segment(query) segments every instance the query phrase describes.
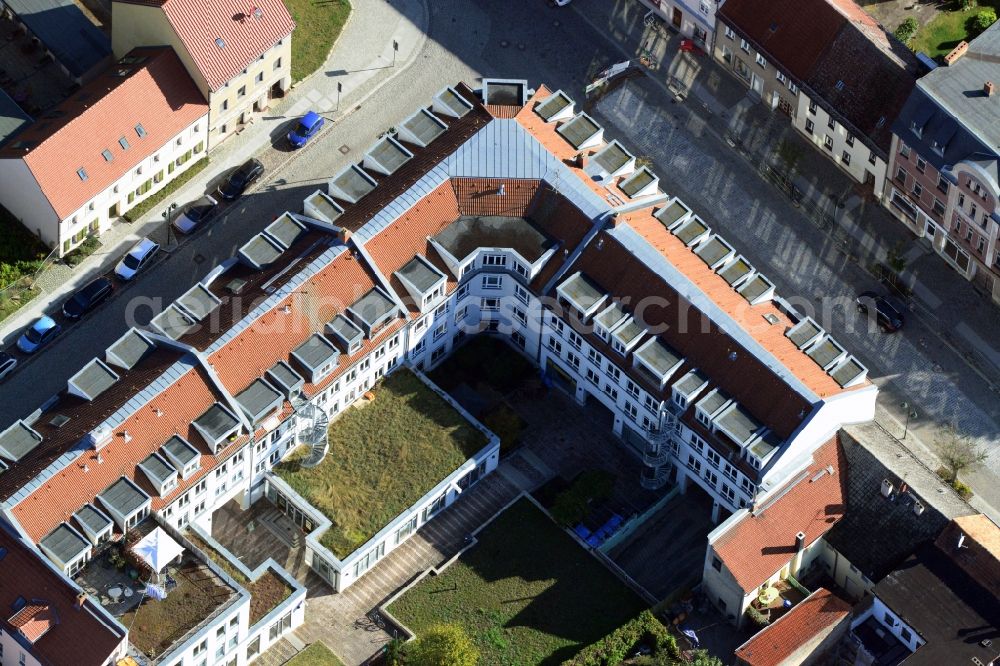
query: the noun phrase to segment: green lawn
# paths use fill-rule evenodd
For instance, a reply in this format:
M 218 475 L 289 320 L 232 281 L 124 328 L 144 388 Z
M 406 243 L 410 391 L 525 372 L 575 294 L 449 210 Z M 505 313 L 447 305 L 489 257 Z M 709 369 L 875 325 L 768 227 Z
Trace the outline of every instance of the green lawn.
M 486 437 L 445 401 L 408 370 L 401 370 L 394 373 L 374 389 L 375 399 L 370 403 L 350 408 L 332 423 L 329 430 L 329 452 L 321 464 L 311 469 L 304 468 L 298 463 L 309 453 L 303 449 L 275 468 L 275 472 L 297 492 L 334 523 L 320 539 L 339 558 L 345 558 L 487 444 Z
M 963 40 L 969 40 L 969 34 L 965 23 L 982 9 L 992 6 L 1000 12 L 1000 0 L 980 0 L 978 7 L 967 11 L 962 11 L 957 2 L 953 2 L 946 5 L 948 11 L 942 11 L 926 25 L 920 27 L 908 45 L 915 52 L 923 52 L 932 57 L 944 56 Z
M 638 615 L 646 606 L 641 600 L 526 499 L 514 505 L 479 535 L 480 542 L 439 576 L 429 576 L 388 609 L 419 636 L 421 632 L 438 623 L 457 623 L 463 626 L 481 652 L 480 664 L 556 665 Z
M 343 664 L 330 649 L 320 642 L 315 642 L 299 653 L 285 664 L 285 666 L 343 666 Z
M 292 76 L 294 81 L 300 81 L 318 69 L 325 61 L 332 47 L 348 18 L 351 8 L 348 0 L 285 0 L 286 5 L 296 24 L 292 37 Z

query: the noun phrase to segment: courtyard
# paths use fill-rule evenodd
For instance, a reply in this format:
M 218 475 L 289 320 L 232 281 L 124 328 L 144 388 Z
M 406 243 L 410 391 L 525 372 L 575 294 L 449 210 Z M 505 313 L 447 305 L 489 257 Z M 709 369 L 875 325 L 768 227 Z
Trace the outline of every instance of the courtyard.
M 407 369 L 392 374 L 373 389 L 374 398 L 360 401 L 346 410 L 331 423 L 329 430 L 329 452 L 320 464 L 309 469 L 301 465 L 309 451 L 296 451 L 273 471 L 308 502 L 333 522 L 320 539 L 321 543 L 340 559 L 347 557 L 442 480 L 487 445 L 487 438 L 444 399 Z
M 970 20 L 983 10 L 990 9 L 1000 12 L 1000 0 L 979 0 L 966 9 L 964 0 L 947 0 L 931 2 L 924 0 L 888 0 L 864 5 L 864 9 L 881 22 L 888 31 L 894 31 L 901 23 L 910 18 L 914 19 L 919 27 L 907 44 L 913 52 L 923 52 L 933 58 L 943 57 L 962 41 L 968 41 L 976 35 L 971 29 Z
M 646 607 L 643 601 L 528 500 L 519 501 L 478 534 L 478 543 L 438 576 L 428 576 L 387 609 L 417 635 L 438 623 L 456 623 L 462 626 L 481 652 L 481 664 L 559 664 L 636 616 Z

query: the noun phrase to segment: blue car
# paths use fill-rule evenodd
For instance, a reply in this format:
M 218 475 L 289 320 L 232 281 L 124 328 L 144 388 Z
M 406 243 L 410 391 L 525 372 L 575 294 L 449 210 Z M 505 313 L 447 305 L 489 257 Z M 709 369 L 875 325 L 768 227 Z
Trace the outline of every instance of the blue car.
M 306 144 L 312 137 L 318 133 L 323 126 L 325 121 L 323 117 L 314 112 L 310 111 L 301 119 L 295 129 L 288 133 L 287 137 L 290 143 L 293 148 L 300 148 Z
M 42 316 L 31 325 L 22 335 L 18 340 L 17 346 L 23 353 L 32 354 L 56 337 L 61 330 L 61 326 L 56 323 L 51 317 L 46 316 Z

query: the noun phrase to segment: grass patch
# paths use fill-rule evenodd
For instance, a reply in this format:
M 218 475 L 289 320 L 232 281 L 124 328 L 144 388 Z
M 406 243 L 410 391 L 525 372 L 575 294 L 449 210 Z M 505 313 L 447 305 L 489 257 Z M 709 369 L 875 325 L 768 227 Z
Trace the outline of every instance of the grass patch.
M 440 575 L 428 577 L 389 607 L 392 613 L 418 635 L 439 624 L 461 624 L 480 650 L 482 664 L 559 664 L 639 615 L 646 607 L 643 601 L 582 549 L 529 501 L 523 500 L 510 508 L 479 535 L 479 543 Z
M 250 626 L 254 625 L 287 598 L 291 595 L 292 589 L 275 573 L 269 569 L 253 582 L 216 550 L 192 532 L 187 532 L 186 537 L 227 574 L 251 594 L 250 617 Z
M 299 462 L 309 454 L 305 449 L 297 452 L 273 470 L 297 492 L 333 522 L 321 538 L 321 543 L 341 559 L 353 552 L 444 478 L 486 445 L 486 437 L 449 404 L 409 371 L 400 369 L 374 388 L 375 399 L 370 403 L 348 409 L 331 424 L 329 431 L 329 452 L 321 464 L 311 469 L 303 468 Z
M 296 23 L 296 27 L 292 35 L 292 73 L 293 81 L 298 82 L 316 71 L 324 62 L 347 20 L 351 10 L 349 0 L 330 0 L 320 3 L 315 0 L 285 0 L 285 4 Z
M 918 29 L 908 45 L 915 52 L 923 52 L 932 57 L 944 56 L 963 40 L 969 41 L 974 36 L 970 34 L 970 19 L 976 16 L 981 10 L 990 7 L 1000 11 L 1000 0 L 980 0 L 978 7 L 967 10 L 963 10 L 958 2 L 952 2 L 946 5 L 941 12 L 929 22 Z
M 37 296 L 42 291 L 37 287 L 26 286 L 22 289 L 12 289 L 0 296 L 0 321 L 2 321 L 18 310 L 31 300 Z
M 134 222 L 159 205 L 206 167 L 209 162 L 209 158 L 205 156 L 199 159 L 185 171 L 172 180 L 159 191 L 124 213 L 122 217 L 130 222 Z
M 31 285 L 31 277 L 41 269 L 45 258 L 49 253 L 49 249 L 23 226 L 12 213 L 0 206 L 0 321 L 9 316 L 40 293 L 40 289 Z
M 343 666 L 343 664 L 329 648 L 324 644 L 320 642 L 315 642 L 303 650 L 285 664 L 285 666 Z

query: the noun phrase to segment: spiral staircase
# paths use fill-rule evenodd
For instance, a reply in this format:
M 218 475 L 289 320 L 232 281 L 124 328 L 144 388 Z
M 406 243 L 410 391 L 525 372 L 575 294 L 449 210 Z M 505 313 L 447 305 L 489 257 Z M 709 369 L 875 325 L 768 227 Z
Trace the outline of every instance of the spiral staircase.
M 300 424 L 306 424 L 299 428 L 298 437 L 299 442 L 310 447 L 309 456 L 301 462 L 301 467 L 310 468 L 320 465 L 329 450 L 328 435 L 329 418 L 325 410 L 311 402 L 299 398 L 293 401 L 293 406 Z
M 670 467 L 669 462 L 672 439 L 680 435 L 680 426 L 677 416 L 671 411 L 667 409 L 661 409 L 657 426 L 646 431 L 647 442 L 643 454 L 643 462 L 644 466 L 640 481 L 641 487 L 651 490 L 657 490 L 666 484 Z

